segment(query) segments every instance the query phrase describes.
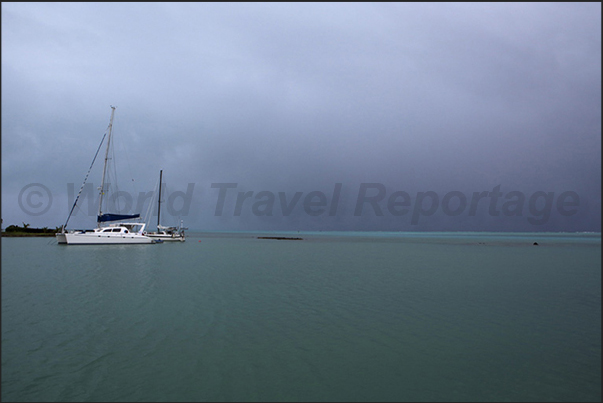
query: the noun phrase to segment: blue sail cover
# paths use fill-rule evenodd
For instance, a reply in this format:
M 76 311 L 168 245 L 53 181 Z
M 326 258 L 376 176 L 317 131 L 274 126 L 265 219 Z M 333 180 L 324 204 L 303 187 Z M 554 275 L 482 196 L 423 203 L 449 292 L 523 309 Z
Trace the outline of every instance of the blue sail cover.
M 97 221 L 97 222 L 118 221 L 132 219 L 140 217 L 140 214 L 129 215 L 113 214 L 103 214 L 98 216 Z

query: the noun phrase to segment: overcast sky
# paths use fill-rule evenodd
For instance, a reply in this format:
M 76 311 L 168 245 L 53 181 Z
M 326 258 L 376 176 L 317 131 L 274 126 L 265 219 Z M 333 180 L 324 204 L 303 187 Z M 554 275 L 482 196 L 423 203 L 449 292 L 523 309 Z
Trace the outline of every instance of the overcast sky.
M 55 227 L 63 225 L 109 122 L 112 105 L 116 106 L 114 131 L 118 189 L 131 194 L 135 205 L 141 193 L 153 191 L 162 168 L 172 212 L 162 212 L 168 225 L 182 219 L 190 229 L 206 230 L 573 231 L 601 231 L 601 5 L 597 3 L 416 4 L 368 3 L 287 4 L 125 3 L 2 3 L 2 227 L 12 224 Z M 94 227 L 96 211 L 88 211 L 89 203 L 84 197 L 83 207 L 70 221 L 71 228 Z M 88 179 L 95 189 L 101 182 L 102 154 Z M 482 200 L 472 199 L 486 191 Z

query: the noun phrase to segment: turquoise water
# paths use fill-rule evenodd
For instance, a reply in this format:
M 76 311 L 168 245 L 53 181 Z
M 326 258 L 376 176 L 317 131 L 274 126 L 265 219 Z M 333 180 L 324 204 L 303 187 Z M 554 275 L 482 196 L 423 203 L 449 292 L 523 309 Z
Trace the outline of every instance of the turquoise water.
M 1 396 L 3 401 L 491 401 L 601 401 L 601 234 L 379 233 L 294 233 L 192 233 L 185 243 L 117 246 L 60 246 L 48 238 L 2 238 L 2 361 Z M 260 236 L 303 236 L 303 241 L 256 239 Z

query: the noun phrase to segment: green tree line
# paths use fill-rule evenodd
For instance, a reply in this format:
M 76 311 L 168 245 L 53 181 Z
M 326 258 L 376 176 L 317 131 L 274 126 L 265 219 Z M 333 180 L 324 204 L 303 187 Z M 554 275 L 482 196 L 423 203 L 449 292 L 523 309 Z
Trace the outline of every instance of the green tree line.
M 21 233 L 44 234 L 50 234 L 60 232 L 61 228 L 57 227 L 53 229 L 47 227 L 39 228 L 30 228 L 30 224 L 23 223 L 22 222 L 23 226 L 14 225 L 10 225 L 4 229 L 4 232 L 9 233 L 13 233 L 17 232 Z

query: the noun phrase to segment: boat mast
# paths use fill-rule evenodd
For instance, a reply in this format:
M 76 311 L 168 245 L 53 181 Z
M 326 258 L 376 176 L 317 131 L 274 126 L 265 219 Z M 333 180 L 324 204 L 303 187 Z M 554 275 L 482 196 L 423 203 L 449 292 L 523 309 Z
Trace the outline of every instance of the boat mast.
M 161 202 L 161 196 L 162 178 L 162 170 L 160 170 L 159 190 L 158 199 L 158 211 L 157 228 L 159 232 L 160 220 Z
M 112 127 L 114 117 L 115 107 L 111 106 L 112 111 L 109 125 L 108 130 L 107 146 L 106 151 L 104 165 L 102 178 L 101 183 L 99 198 L 99 209 L 98 216 L 100 217 L 102 214 L 102 201 L 105 189 L 104 190 L 105 184 L 105 179 L 107 167 L 107 164 L 109 156 L 109 152 L 111 139 Z M 98 223 L 98 227 L 100 227 L 100 220 Z

